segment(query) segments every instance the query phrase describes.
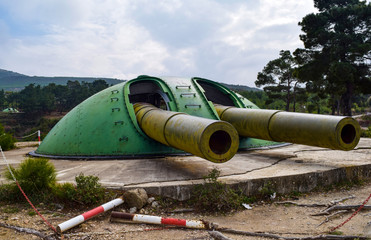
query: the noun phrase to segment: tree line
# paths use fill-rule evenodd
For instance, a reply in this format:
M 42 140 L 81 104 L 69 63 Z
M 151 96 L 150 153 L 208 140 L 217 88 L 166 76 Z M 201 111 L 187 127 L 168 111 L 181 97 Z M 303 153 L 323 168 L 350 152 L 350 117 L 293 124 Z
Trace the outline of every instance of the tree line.
M 295 112 L 299 112 L 321 114 L 331 114 L 331 108 L 329 105 L 330 100 L 330 96 L 322 99 L 318 98 L 317 94 L 305 91 L 298 96 L 297 95 L 295 107 L 291 102 L 289 110 Z M 287 106 L 287 103 L 284 98 L 274 99 L 271 97 L 264 91 L 238 91 L 241 95 L 245 97 L 255 104 L 260 108 L 264 109 L 285 110 Z M 352 113 L 360 114 L 368 111 L 371 107 L 371 94 L 369 95 L 360 94 L 353 97 L 352 102 Z
M 88 82 L 68 81 L 66 85 L 58 85 L 54 83 L 42 87 L 41 85 L 30 84 L 22 90 L 18 92 L 13 92 L 5 93 L 3 89 L 0 92 L 0 103 L 2 108 L 11 107 L 16 108 L 27 114 L 29 116 L 42 115 L 57 111 L 58 112 L 66 112 L 70 110 L 87 98 L 96 93 L 108 87 L 109 86 L 105 80 L 96 80 L 90 83 Z
M 304 101 L 312 101 L 320 105 L 325 102 L 331 113 L 351 116 L 356 98 L 371 95 L 371 6 L 370 2 L 355 0 L 314 0 L 314 4 L 319 13 L 312 13 L 305 16 L 299 24 L 303 33 L 299 37 L 304 44 L 304 48 L 298 48 L 292 53 L 288 50 L 280 50 L 280 57 L 269 62 L 257 76 L 255 83 L 257 87 L 262 87 L 269 98 L 268 101 L 281 100 L 285 101 L 285 111 L 297 110 L 296 104 Z

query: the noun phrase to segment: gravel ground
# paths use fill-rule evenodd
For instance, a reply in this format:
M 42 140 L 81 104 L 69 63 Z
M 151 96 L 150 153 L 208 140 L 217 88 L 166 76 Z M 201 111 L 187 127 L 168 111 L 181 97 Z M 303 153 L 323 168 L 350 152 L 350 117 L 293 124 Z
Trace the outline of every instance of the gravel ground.
M 272 203 L 260 203 L 252 205 L 252 210 L 245 210 L 234 212 L 224 215 L 212 214 L 182 213 L 172 214 L 159 211 L 158 215 L 165 217 L 192 219 L 201 219 L 218 224 L 218 226 L 242 231 L 271 233 L 285 237 L 304 237 L 327 234 L 331 228 L 345 221 L 353 212 L 338 214 L 325 223 L 326 216 L 311 216 L 326 208 L 322 207 L 301 207 L 293 205 Z M 164 228 L 160 226 L 151 225 L 110 222 L 110 211 L 68 231 L 63 235 L 64 239 L 161 239 L 165 240 L 176 239 L 212 239 L 206 230 L 194 230 L 174 228 Z M 345 205 L 360 204 L 371 194 L 371 180 L 360 186 L 355 186 L 349 189 L 339 189 L 326 192 L 318 192 L 302 195 L 294 202 L 308 204 L 320 203 L 327 204 L 334 200 L 355 196 L 339 204 Z M 32 211 L 30 206 L 17 204 L 7 205 L 1 204 L 0 209 L 0 223 L 35 229 L 46 234 L 52 234 L 51 230 L 45 225 L 39 216 L 30 214 Z M 362 210 L 351 220 L 338 230 L 339 234 L 346 235 L 371 236 L 371 210 Z M 82 213 L 81 211 L 69 211 L 41 204 L 37 207 L 42 213 L 54 226 Z M 19 232 L 0 226 L 0 239 L 41 239 L 37 236 Z M 231 239 L 267 239 L 256 237 L 250 237 L 227 233 L 222 233 Z M 123 211 L 117 207 L 116 211 Z M 370 201 L 367 205 L 371 205 Z

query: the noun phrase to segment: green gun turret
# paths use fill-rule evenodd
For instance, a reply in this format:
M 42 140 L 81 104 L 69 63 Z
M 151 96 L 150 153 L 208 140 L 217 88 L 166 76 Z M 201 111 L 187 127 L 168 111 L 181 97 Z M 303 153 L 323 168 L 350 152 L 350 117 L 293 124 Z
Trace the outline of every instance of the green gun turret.
M 139 76 L 135 79 L 112 86 L 92 96 L 77 106 L 58 122 L 42 142 L 38 149 L 30 154 L 36 156 L 69 159 L 106 159 L 156 157 L 168 155 L 182 155 L 190 153 L 213 162 L 224 162 L 232 158 L 236 151 L 277 145 L 283 142 L 289 142 L 342 150 L 352 150 L 357 144 L 360 137 L 360 127 L 353 118 L 294 113 L 271 110 L 262 110 L 245 98 L 220 84 L 206 79 L 198 78 L 187 78 Z

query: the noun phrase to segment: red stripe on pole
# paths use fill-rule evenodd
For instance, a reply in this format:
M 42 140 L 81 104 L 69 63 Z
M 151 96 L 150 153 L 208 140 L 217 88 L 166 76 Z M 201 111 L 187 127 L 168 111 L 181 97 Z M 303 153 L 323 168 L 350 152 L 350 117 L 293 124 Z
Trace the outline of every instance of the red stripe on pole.
M 186 220 L 182 219 L 166 218 L 162 218 L 161 220 L 161 224 L 170 225 L 185 226 L 186 226 Z
M 84 218 L 86 220 L 100 213 L 104 212 L 104 208 L 101 206 L 98 207 L 87 212 L 82 214 L 82 215 Z

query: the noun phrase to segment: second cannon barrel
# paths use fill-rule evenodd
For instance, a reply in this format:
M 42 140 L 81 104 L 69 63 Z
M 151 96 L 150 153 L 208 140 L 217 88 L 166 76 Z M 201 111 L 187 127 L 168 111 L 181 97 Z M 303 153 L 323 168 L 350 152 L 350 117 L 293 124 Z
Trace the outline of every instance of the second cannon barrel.
M 351 150 L 355 148 L 360 139 L 360 127 L 357 121 L 350 117 L 332 116 L 326 115 L 299 113 L 287 112 L 276 110 L 250 109 L 231 107 L 220 105 L 215 105 L 216 110 L 221 120 L 231 123 L 237 130 L 240 136 L 249 137 L 280 142 L 287 142 L 340 150 Z

